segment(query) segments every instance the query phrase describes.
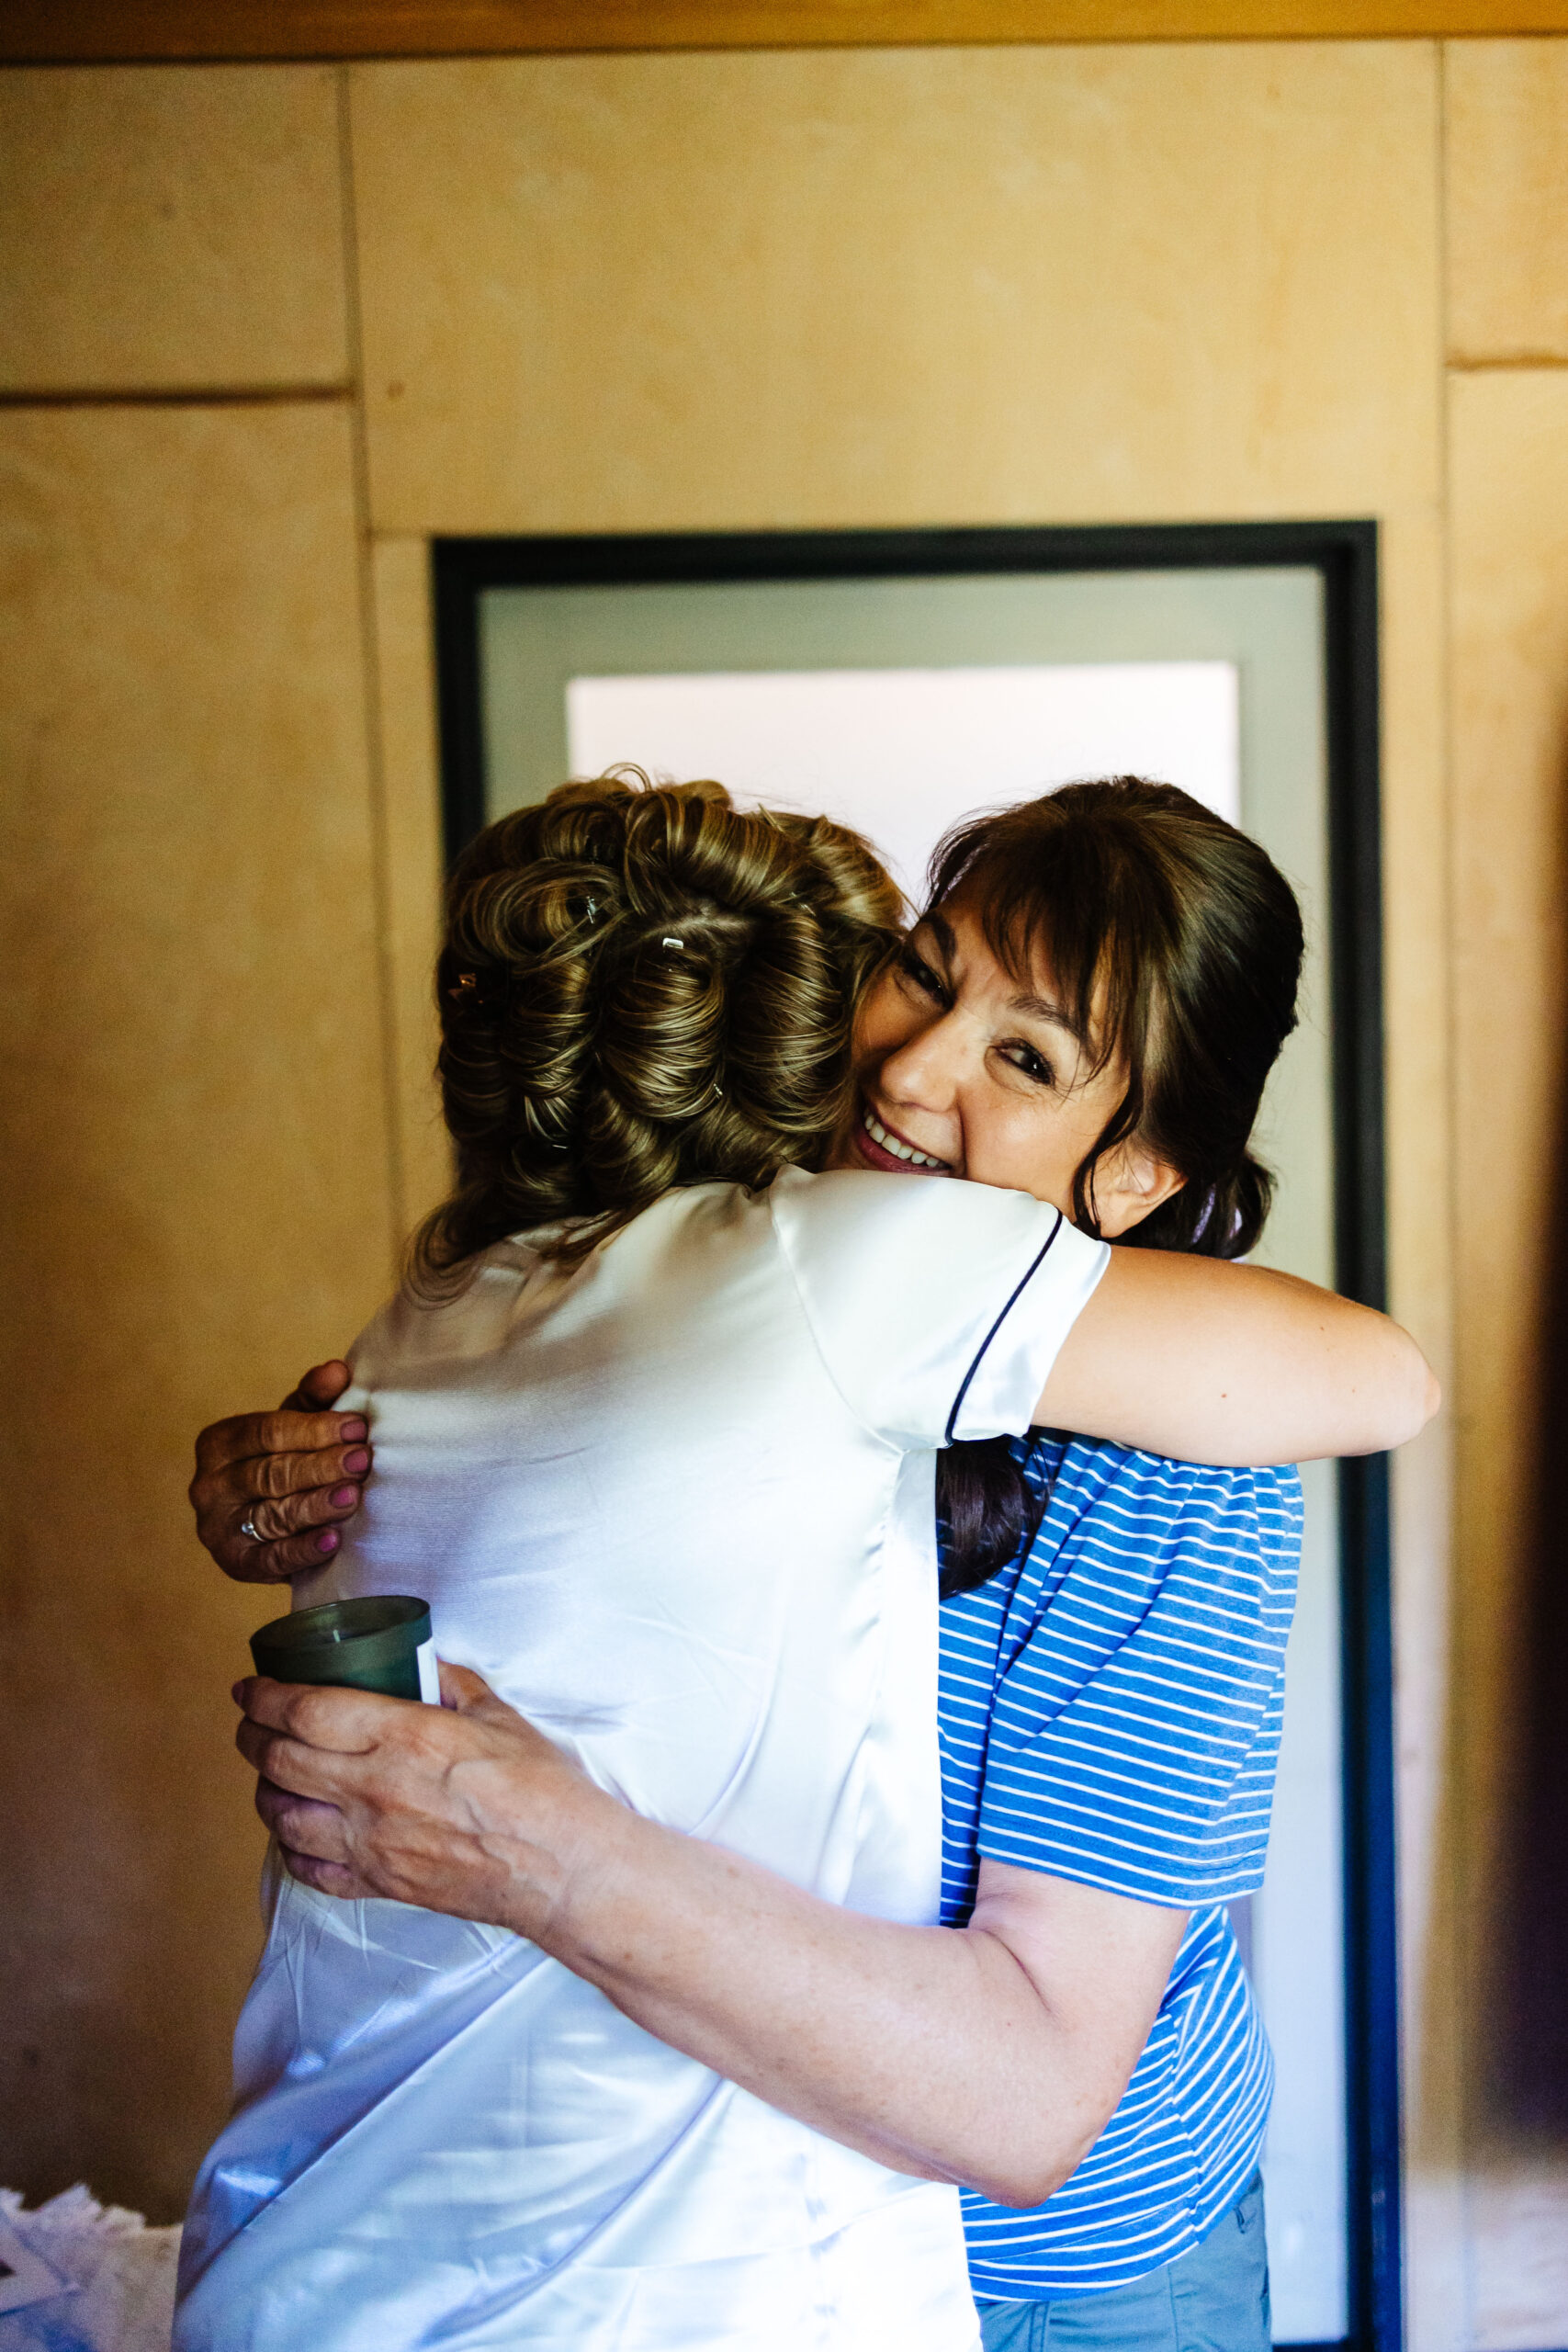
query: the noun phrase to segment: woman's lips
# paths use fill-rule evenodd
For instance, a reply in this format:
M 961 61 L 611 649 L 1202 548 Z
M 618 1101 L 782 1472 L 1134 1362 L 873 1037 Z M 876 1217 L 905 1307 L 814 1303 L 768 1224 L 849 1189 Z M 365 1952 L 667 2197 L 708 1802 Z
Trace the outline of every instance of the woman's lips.
M 951 1174 L 950 1165 L 922 1151 L 881 1121 L 868 1103 L 863 1103 L 855 1138 L 861 1157 L 869 1167 L 888 1172 L 931 1175 Z

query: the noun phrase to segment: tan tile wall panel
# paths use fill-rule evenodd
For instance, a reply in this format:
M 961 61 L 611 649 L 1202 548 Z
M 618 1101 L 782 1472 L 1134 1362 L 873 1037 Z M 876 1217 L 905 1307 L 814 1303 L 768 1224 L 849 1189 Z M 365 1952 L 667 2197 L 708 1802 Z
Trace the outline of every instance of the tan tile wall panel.
M 1568 360 L 1568 40 L 1545 38 L 1449 43 L 1444 50 L 1449 343 L 1455 359 L 1485 363 L 1544 357 Z
M 499 59 L 355 67 L 350 85 L 361 252 L 374 522 L 381 530 L 567 530 L 1372 511 L 1435 494 L 1436 51 L 1427 43 Z
M 1532 2065 L 1511 2023 L 1520 1993 L 1505 1973 L 1523 1922 L 1565 1899 L 1562 1883 L 1519 1882 L 1520 1838 L 1541 1772 L 1532 1719 L 1542 1672 L 1542 1578 L 1561 1576 L 1554 1498 L 1543 1526 L 1534 1506 L 1540 1466 L 1559 1458 L 1560 1369 L 1552 1374 L 1553 1232 L 1562 1223 L 1568 745 L 1568 374 L 1524 371 L 1455 377 L 1451 390 L 1454 845 L 1457 1571 L 1451 1828 L 1459 1852 L 1458 1927 L 1466 2005 L 1474 2343 L 1502 2348 L 1562 2340 L 1568 2324 L 1568 2172 L 1518 2113 L 1518 2064 Z M 1517 2044 L 1498 2086 L 1498 2020 Z
M 1450 1204 L 1444 1175 L 1450 1108 L 1447 947 L 1448 840 L 1444 802 L 1442 540 L 1438 513 L 1427 509 L 1385 522 L 1382 543 L 1386 1080 L 1390 1279 L 1395 1311 L 1416 1331 L 1447 1385 L 1452 1361 Z M 1411 2352 L 1459 2352 L 1453 2334 L 1455 2216 L 1448 2188 L 1457 2170 L 1461 2110 L 1452 2062 L 1457 2027 L 1450 1825 L 1445 1813 L 1450 1649 L 1450 1430 L 1443 1420 L 1393 1460 L 1396 1745 L 1407 2159 L 1416 2188 L 1407 2215 Z
M 1441 1373 L 1451 1350 L 1451 1281 L 1448 1202 L 1433 1166 L 1449 1123 L 1450 1071 L 1446 1022 L 1433 1012 L 1446 1004 L 1449 981 L 1445 920 L 1449 887 L 1443 695 L 1443 541 L 1440 513 L 1433 503 L 1384 514 L 1381 521 L 1381 687 L 1382 703 L 1384 917 L 1385 1110 L 1389 1147 L 1388 1195 L 1390 1281 L 1398 1313 L 1416 1329 Z
M 0 1087 L 8 1141 L 0 1250 L 7 1689 L 0 1704 L 7 1849 L 0 2073 L 7 2177 L 39 2191 L 90 2173 L 95 2191 L 171 2219 L 227 2099 L 228 2036 L 255 1946 L 258 1831 L 231 1739 L 229 1680 L 246 1665 L 245 1632 L 277 1609 L 276 1594 L 227 1586 L 195 1547 L 184 1499 L 193 1431 L 209 1418 L 280 1396 L 301 1363 L 346 1343 L 387 1286 L 392 1260 L 348 420 L 338 408 L 17 413 L 0 417 L 0 669 L 7 678 Z
M 409 1229 L 444 1197 L 452 1182 L 452 1161 L 434 1074 L 438 1038 L 432 979 L 439 938 L 443 860 L 428 542 L 403 537 L 378 542 L 372 557 L 382 783 L 388 840 L 389 911 L 388 954 L 395 1024 L 394 1086 L 399 1140 L 401 1217 Z
M 327 66 L 30 69 L 0 74 L 0 389 L 46 391 L 268 386 L 342 382 L 347 372 L 337 70 Z
M 1384 954 L 1390 1286 L 1393 1311 L 1416 1331 L 1447 1386 L 1452 1362 L 1450 1209 L 1446 1175 L 1450 1087 L 1447 960 L 1448 839 L 1444 795 L 1442 530 L 1434 504 L 1383 517 L 1381 662 L 1383 708 Z M 1394 1458 L 1393 1481 L 1396 1745 L 1407 2160 L 1415 2189 L 1405 2218 L 1411 2352 L 1460 2352 L 1452 2328 L 1456 2234 L 1453 2194 L 1461 2122 L 1460 2086 L 1453 2075 L 1456 2021 L 1451 1826 L 1447 1815 L 1450 1468 L 1450 1429 L 1440 1422 Z

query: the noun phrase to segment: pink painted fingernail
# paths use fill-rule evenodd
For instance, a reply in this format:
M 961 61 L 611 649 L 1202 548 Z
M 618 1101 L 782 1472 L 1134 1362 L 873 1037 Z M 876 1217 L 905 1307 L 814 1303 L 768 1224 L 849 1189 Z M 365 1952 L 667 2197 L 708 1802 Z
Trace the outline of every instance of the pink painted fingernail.
M 347 1485 L 333 1490 L 328 1500 L 334 1508 L 345 1508 L 356 1502 L 358 1498 L 358 1489 L 355 1486 Z
M 368 1469 L 370 1459 L 368 1452 L 360 1447 L 350 1452 L 344 1457 L 343 1469 L 349 1476 L 357 1476 Z
M 368 1426 L 363 1417 L 354 1416 L 343 1420 L 340 1430 L 340 1440 L 345 1442 L 367 1438 Z
M 330 1554 L 338 1548 L 340 1538 L 336 1530 L 325 1530 L 317 1537 L 317 1549 L 323 1554 Z

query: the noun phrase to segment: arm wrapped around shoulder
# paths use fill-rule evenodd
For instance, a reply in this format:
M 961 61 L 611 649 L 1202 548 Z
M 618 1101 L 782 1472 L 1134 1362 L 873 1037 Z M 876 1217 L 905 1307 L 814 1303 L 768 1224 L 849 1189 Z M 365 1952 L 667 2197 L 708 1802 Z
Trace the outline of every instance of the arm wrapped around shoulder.
M 1441 1394 L 1429 1366 L 1410 1335 L 1386 1317 L 1280 1272 L 1162 1252 L 1113 1248 L 1107 1272 L 1064 1342 L 1038 1404 L 1039 1421 L 1189 1460 L 1225 1464 L 1263 1464 L 1385 1451 L 1414 1437 L 1438 1408 Z

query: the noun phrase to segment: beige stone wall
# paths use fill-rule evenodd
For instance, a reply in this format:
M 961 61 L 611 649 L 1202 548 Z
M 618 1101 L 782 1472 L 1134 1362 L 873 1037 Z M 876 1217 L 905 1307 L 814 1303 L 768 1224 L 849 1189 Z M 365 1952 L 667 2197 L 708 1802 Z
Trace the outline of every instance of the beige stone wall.
M 430 533 L 1376 514 L 1383 526 L 1392 1235 L 1395 1304 L 1449 1375 L 1457 1410 L 1398 1465 L 1397 1573 L 1414 2337 L 1426 2347 L 1540 2346 L 1568 2334 L 1568 2133 L 1518 2121 L 1485 2032 L 1518 1869 L 1507 1828 L 1531 1755 L 1516 1694 L 1539 1620 L 1534 1507 L 1559 1075 L 1558 834 L 1568 656 L 1568 43 L 1527 40 L 691 54 L 315 66 L 22 70 L 0 77 L 0 362 L 9 922 L 3 1084 L 20 1167 L 5 1232 L 8 1564 L 19 1631 L 4 1725 L 27 1801 L 0 2049 L 11 2079 L 0 2171 L 40 2189 L 85 2173 L 101 2191 L 171 2213 L 222 2105 L 223 2046 L 248 1951 L 254 1846 L 223 1689 L 265 1603 L 206 1577 L 180 1517 L 189 1431 L 210 1413 L 282 1390 L 304 1357 L 340 1345 L 389 1277 L 397 1236 L 441 1182 L 424 1000 L 437 862 L 424 547 Z M 1450 1450 L 1463 1501 L 1450 1562 Z
M 3 1487 L 8 1619 L 1 1716 L 6 1813 L 4 2169 L 62 2186 L 83 2171 L 163 2211 L 175 2206 L 224 2093 L 228 2018 L 253 1956 L 257 1849 L 225 1698 L 261 1608 L 204 1571 L 181 1510 L 192 1430 L 215 1410 L 276 1395 L 284 1367 L 355 1328 L 385 1285 L 393 1230 L 349 418 L 341 404 L 10 410 L 0 412 L 0 673 L 5 679 L 4 1015 L 0 1048 L 6 1121 Z
M 1465 2214 L 1476 2341 L 1511 2351 L 1568 2335 L 1568 1977 L 1555 1961 L 1568 1916 L 1567 1688 L 1559 1663 L 1567 1632 L 1555 1493 L 1563 1397 L 1561 1343 L 1562 1199 L 1568 724 L 1568 41 L 1520 40 L 1457 47 L 1448 65 L 1450 322 L 1448 464 L 1451 657 L 1449 699 L 1453 820 L 1457 1510 L 1449 1832 Z

